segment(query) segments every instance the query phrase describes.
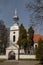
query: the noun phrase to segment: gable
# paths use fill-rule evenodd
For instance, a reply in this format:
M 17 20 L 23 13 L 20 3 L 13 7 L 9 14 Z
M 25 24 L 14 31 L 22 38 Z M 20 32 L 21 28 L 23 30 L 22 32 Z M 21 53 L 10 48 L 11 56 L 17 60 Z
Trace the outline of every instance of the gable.
M 13 46 L 9 46 L 8 48 L 5 48 L 10 50 L 12 49 L 15 50 L 19 48 L 19 46 L 17 45 L 11 45 Z

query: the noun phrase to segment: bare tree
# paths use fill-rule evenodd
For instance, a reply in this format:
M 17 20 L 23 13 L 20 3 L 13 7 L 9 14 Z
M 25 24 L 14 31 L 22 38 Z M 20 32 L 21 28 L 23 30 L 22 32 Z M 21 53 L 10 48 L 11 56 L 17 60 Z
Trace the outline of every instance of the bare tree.
M 37 27 L 38 26 L 42 27 L 43 25 L 42 26 L 43 22 L 43 0 L 28 0 L 28 3 L 26 3 L 26 7 L 28 11 L 29 13 L 30 11 L 30 20 L 31 24 L 29 25 L 33 25 L 32 26 L 37 28 L 36 25 L 37 23 Z

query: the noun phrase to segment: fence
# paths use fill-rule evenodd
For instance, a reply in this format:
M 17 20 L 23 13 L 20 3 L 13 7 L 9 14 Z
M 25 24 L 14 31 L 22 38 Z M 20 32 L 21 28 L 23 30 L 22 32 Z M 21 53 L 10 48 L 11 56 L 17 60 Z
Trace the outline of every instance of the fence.
M 19 59 L 36 59 L 36 55 L 19 55 Z

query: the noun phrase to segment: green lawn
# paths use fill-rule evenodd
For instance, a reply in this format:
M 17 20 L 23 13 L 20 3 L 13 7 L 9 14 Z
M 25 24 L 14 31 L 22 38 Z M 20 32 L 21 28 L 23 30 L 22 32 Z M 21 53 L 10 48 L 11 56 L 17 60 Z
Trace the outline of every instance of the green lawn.
M 0 59 L 0 62 L 3 62 L 7 59 Z
M 41 63 L 37 64 L 35 65 L 43 65 L 43 64 L 39 64 Z

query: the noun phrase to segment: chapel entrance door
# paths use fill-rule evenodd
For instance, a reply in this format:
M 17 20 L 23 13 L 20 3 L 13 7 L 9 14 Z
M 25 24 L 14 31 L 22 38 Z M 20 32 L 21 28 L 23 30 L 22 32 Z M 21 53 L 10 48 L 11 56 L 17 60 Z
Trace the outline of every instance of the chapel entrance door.
M 15 54 L 12 50 L 10 53 L 9 51 L 8 60 L 15 60 Z

